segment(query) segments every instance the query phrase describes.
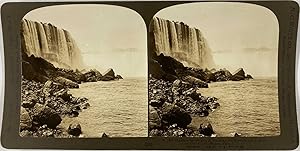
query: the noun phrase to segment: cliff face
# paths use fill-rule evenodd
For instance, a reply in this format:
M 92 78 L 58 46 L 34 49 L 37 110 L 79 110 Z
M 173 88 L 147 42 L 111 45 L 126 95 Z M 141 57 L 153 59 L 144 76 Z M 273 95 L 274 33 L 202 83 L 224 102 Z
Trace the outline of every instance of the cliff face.
M 151 45 L 152 49 L 158 54 L 162 53 L 165 55 L 170 56 L 178 60 L 187 66 L 193 67 L 210 68 L 214 66 L 214 62 L 211 53 L 211 51 L 205 39 L 199 29 L 189 27 L 189 26 L 183 23 L 179 23 L 159 18 L 154 17 L 150 28 L 150 33 L 152 34 Z
M 77 47 L 76 43 L 72 37 L 69 32 L 63 29 L 60 29 L 50 24 L 41 23 L 28 20 L 22 20 L 21 25 L 21 47 L 23 51 L 29 55 L 33 55 L 36 57 L 41 57 L 45 59 L 55 65 L 56 67 L 74 69 L 81 69 L 83 66 L 82 60 L 79 48 Z

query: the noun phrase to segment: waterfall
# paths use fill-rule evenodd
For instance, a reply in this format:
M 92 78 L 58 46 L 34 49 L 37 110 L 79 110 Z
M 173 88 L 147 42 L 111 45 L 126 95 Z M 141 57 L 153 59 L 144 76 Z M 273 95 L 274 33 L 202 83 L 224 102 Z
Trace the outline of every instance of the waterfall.
M 153 47 L 154 51 L 158 54 L 162 53 L 165 55 L 170 56 L 178 60 L 187 66 L 193 67 L 210 68 L 215 65 L 212 57 L 211 50 L 208 45 L 206 40 L 200 30 L 195 28 L 192 28 L 182 22 L 179 23 L 155 17 L 154 17 L 150 28 L 150 32 L 152 32 L 153 36 L 153 42 L 154 40 Z
M 50 24 L 41 23 L 28 20 L 24 19 L 21 23 L 21 42 L 23 51 L 29 55 L 33 55 L 37 57 L 41 57 L 45 59 L 55 65 L 56 67 L 72 69 L 82 69 L 83 67 L 82 56 L 81 58 L 80 50 L 76 44 L 75 40 L 74 40 L 69 32 L 63 29 L 60 29 Z

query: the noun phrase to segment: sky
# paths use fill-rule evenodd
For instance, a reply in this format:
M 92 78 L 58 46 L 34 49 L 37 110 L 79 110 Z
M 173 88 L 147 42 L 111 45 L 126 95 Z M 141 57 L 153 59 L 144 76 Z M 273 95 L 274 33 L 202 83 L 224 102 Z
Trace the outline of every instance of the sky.
M 238 68 L 243 67 L 247 73 L 256 76 L 277 76 L 277 61 L 279 29 L 277 18 L 271 11 L 266 8 L 257 5 L 244 3 L 218 2 L 195 3 L 185 4 L 168 7 L 158 12 L 156 16 L 166 19 L 183 22 L 192 27 L 200 29 L 206 39 L 212 51 L 212 55 L 216 64 L 216 68 L 226 68 L 233 72 Z M 66 5 L 45 7 L 34 10 L 28 13 L 24 18 L 35 21 L 53 24 L 70 32 L 81 51 L 84 63 L 92 68 L 96 68 L 102 72 L 109 68 L 113 68 L 115 72 L 126 77 L 134 77 L 147 76 L 147 34 L 146 26 L 142 18 L 134 11 L 123 7 L 108 5 L 97 5 Z
M 116 73 L 126 77 L 143 77 L 147 76 L 147 55 L 146 26 L 142 18 L 134 11 L 123 7 L 108 5 L 95 5 L 89 4 L 84 5 L 70 5 L 50 6 L 37 9 L 34 10 L 25 15 L 25 19 L 47 23 L 51 23 L 57 27 L 64 29 L 70 32 L 72 36 L 75 40 L 82 53 L 83 60 L 86 65 L 92 68 L 96 68 L 103 72 L 109 68 L 113 68 Z
M 244 3 L 216 2 L 209 2 L 205 3 L 195 3 L 172 6 L 159 11 L 156 15 L 158 17 L 175 21 L 183 22 L 192 27 L 199 28 L 207 40 L 209 46 L 212 50 L 214 60 L 217 65 L 217 68 L 226 68 L 233 72 L 239 67 L 243 67 L 247 73 L 249 73 L 255 76 L 277 76 L 277 59 L 279 35 L 279 25 L 276 17 L 269 9 L 257 5 Z

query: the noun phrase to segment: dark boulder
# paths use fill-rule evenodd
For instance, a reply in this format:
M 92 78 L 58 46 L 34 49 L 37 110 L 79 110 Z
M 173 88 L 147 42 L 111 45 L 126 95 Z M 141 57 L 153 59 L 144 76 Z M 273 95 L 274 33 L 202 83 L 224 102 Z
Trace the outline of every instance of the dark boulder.
M 151 77 L 157 78 L 155 79 L 162 79 L 165 75 L 166 73 L 163 71 L 161 66 L 158 61 L 151 59 L 149 62 L 149 75 L 150 73 Z
M 109 69 L 104 73 L 102 79 L 101 77 L 101 81 L 108 81 L 115 80 L 116 79 L 115 74 L 113 70 L 114 69 L 109 68 L 111 69 Z
M 238 81 L 246 79 L 245 78 L 245 73 L 243 69 L 244 68 L 240 68 L 234 72 L 231 77 L 232 82 L 233 81 Z
M 206 136 L 213 136 L 211 135 L 216 133 L 214 131 L 211 124 L 209 123 L 206 125 L 201 124 L 199 128 L 200 135 L 201 134 L 202 134 Z
M 102 136 L 104 138 L 108 138 L 109 136 L 105 133 L 103 133 Z
M 90 105 L 88 102 L 87 102 L 86 102 L 82 104 L 81 107 L 82 109 L 86 109 L 91 106 Z
M 161 113 L 162 123 L 164 126 L 168 126 L 171 125 L 176 124 L 180 127 L 184 128 L 191 123 L 192 119 L 190 115 L 182 109 L 176 105 L 172 104 L 165 102 L 167 103 L 164 103 L 161 109 L 162 115 Z
M 96 76 L 87 76 L 85 82 L 97 82 L 97 80 Z
M 27 100 L 23 101 L 21 105 L 22 105 L 22 107 L 26 108 L 30 108 L 34 107 L 34 106 L 36 102 L 37 101 L 30 100 Z
M 157 95 L 156 99 L 150 100 L 149 103 L 151 106 L 156 107 L 160 107 L 165 103 L 167 99 L 166 100 L 165 96 L 159 95 Z
M 184 75 L 186 76 L 189 75 L 193 77 L 197 78 L 203 81 L 208 82 L 209 80 L 209 78 L 207 74 L 202 70 L 204 69 L 194 68 L 188 67 L 187 70 L 184 71 Z
M 84 74 L 83 74 L 85 78 L 85 81 L 88 82 L 93 82 L 100 81 L 101 80 L 103 76 L 102 75 L 99 71 L 95 69 L 91 69 L 91 70 L 87 72 Z
M 115 78 L 115 71 L 114 73 L 113 69 L 109 68 L 105 73 L 104 71 L 103 77 L 111 77 Z
M 60 76 L 71 80 L 77 83 L 82 83 L 80 82 L 85 81 L 84 73 L 83 75 L 80 71 L 76 70 L 75 71 L 68 69 L 64 69 L 58 68 L 57 71 L 53 71 L 51 76 L 53 77 L 57 77 Z
M 22 61 L 22 75 L 23 75 L 25 79 L 30 80 L 36 79 L 35 78 L 36 76 L 36 72 L 30 63 L 25 61 Z
M 63 77 L 58 77 L 54 79 L 54 83 L 55 82 L 59 83 L 69 88 L 79 88 L 79 85 L 77 83 Z
M 221 69 L 221 70 L 214 72 L 213 75 L 215 77 L 215 81 L 226 81 L 230 80 L 230 79 L 232 75 L 229 71 L 225 69 Z
M 122 79 L 124 78 L 120 75 L 118 75 L 117 74 L 116 79 Z
M 78 136 L 82 133 L 81 129 L 81 125 L 78 123 L 73 123 L 69 125 L 68 132 L 69 134 L 74 136 Z
M 59 114 L 54 110 L 44 105 L 38 104 L 37 102 L 33 108 L 32 112 L 33 114 L 33 123 L 40 126 L 45 124 L 50 128 L 56 128 L 56 126 L 60 124 L 62 120 Z
M 90 70 L 93 71 L 95 74 L 97 81 L 100 81 L 103 76 L 98 70 L 94 69 Z
M 110 81 L 115 80 L 115 77 L 109 76 L 103 76 L 101 80 L 104 81 Z
M 56 70 L 55 66 L 46 60 L 42 58 L 38 57 L 36 57 L 33 55 L 31 55 L 28 60 L 29 63 L 30 61 L 30 63 L 37 72 L 41 72 L 39 71 L 43 72 L 45 70 L 54 70 L 54 71 Z
M 182 70 L 184 69 L 184 65 L 180 62 L 173 58 L 169 56 L 165 56 L 161 53 L 158 57 L 157 60 L 161 66 L 164 72 L 165 72 L 172 75 L 177 75 L 176 70 Z
M 253 79 L 253 77 L 251 75 L 247 74 L 246 77 L 246 79 Z
M 232 133 L 230 134 L 234 137 L 241 137 L 241 134 L 234 132 L 236 133 Z
M 22 107 L 26 108 L 30 108 L 34 107 L 35 104 L 39 101 L 38 97 L 34 94 L 27 92 L 28 94 L 27 93 L 26 97 L 22 98 L 22 105 L 21 103 Z

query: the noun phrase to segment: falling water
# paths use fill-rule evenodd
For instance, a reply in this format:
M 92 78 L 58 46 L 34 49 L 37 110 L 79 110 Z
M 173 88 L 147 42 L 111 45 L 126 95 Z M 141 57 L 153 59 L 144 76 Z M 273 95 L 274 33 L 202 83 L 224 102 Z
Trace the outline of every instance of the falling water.
M 33 55 L 37 57 L 41 57 L 47 60 L 52 63 L 58 67 L 66 68 L 79 69 L 83 67 L 82 59 L 80 53 L 80 51 L 70 33 L 64 29 L 60 29 L 50 24 L 41 23 L 28 20 L 22 20 L 21 25 L 21 35 L 22 49 L 29 55 Z
M 167 20 L 155 17 L 153 20 L 150 30 L 150 32 L 153 32 L 154 38 L 154 45 L 156 53 L 160 54 L 161 53 L 175 58 L 183 63 L 187 66 L 194 67 L 210 68 L 214 66 L 214 62 L 212 58 L 211 51 L 208 45 L 206 40 L 203 36 L 199 29 L 189 27 L 189 26 L 181 22 L 180 23 Z

